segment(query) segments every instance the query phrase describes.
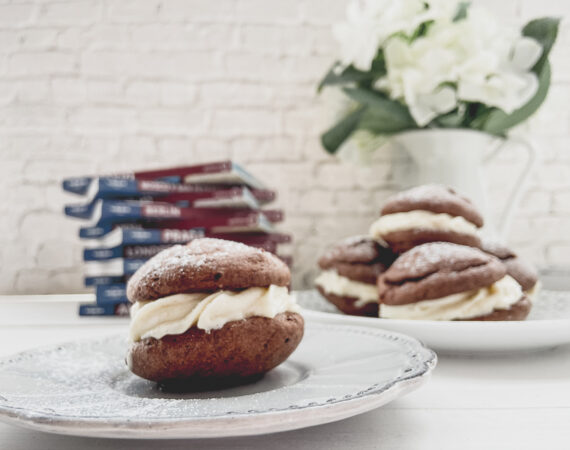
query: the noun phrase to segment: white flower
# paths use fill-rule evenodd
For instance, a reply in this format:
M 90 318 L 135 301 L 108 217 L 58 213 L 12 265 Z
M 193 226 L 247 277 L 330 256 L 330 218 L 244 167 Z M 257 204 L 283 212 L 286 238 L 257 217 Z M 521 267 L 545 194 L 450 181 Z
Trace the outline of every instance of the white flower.
M 438 116 L 456 109 L 459 100 L 478 102 L 497 107 L 510 114 L 532 98 L 538 88 L 538 78 L 530 70 L 541 55 L 542 49 L 538 43 L 498 24 L 493 18 L 483 10 L 471 6 L 467 18 L 454 22 L 447 17 L 442 16 L 431 25 L 426 34 L 412 41 L 396 36 L 387 39 L 383 47 L 387 72 L 386 76 L 376 82 L 375 87 L 385 92 L 393 99 L 399 100 L 407 105 L 413 118 L 421 128 Z
M 450 0 L 433 0 L 429 1 L 415 0 L 364 0 L 350 2 L 347 8 L 347 21 L 334 27 L 334 33 L 341 47 L 340 52 L 340 60 L 343 66 L 353 65 L 357 68 L 364 71 L 370 70 L 373 61 L 379 49 L 390 36 L 399 33 L 410 35 L 416 30 L 419 25 L 429 20 L 434 20 L 441 15 L 451 16 L 456 7 L 456 1 Z

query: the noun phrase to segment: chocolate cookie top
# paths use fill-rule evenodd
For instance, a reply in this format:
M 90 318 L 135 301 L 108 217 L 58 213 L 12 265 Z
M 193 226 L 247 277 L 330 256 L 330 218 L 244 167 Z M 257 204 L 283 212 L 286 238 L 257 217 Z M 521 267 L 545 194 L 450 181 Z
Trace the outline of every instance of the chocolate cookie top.
M 324 255 L 319 259 L 319 267 L 324 270 L 336 270 L 340 275 L 356 281 L 373 284 L 376 283 L 377 276 L 388 268 L 397 256 L 390 250 L 367 236 L 352 236 L 341 241 L 326 251 Z
M 503 244 L 497 241 L 488 239 L 484 239 L 482 242 L 482 249 L 486 252 L 500 259 L 507 268 L 507 273 L 517 281 L 525 291 L 532 289 L 538 280 L 538 274 L 536 269 L 517 256 L 516 253 L 511 250 Z
M 437 242 L 420 245 L 401 255 L 387 271 L 379 277 L 378 283 L 380 302 L 390 305 L 400 305 L 444 297 L 453 294 L 482 288 L 490 285 L 506 275 L 506 268 L 498 259 L 475 248 L 449 243 Z
M 445 213 L 455 216 L 461 216 L 478 227 L 482 227 L 484 222 L 482 216 L 469 199 L 458 194 L 452 189 L 442 185 L 430 184 L 416 187 L 399 193 L 388 199 L 381 211 L 381 215 L 418 210 L 423 210 L 435 213 Z
M 516 254 L 500 241 L 493 239 L 485 238 L 481 240 L 481 249 L 485 252 L 490 254 L 502 260 L 516 257 Z
M 188 292 L 212 292 L 218 290 L 238 290 L 253 287 L 263 287 L 271 285 L 286 286 L 290 283 L 290 272 L 286 264 L 274 255 L 264 250 L 248 246 L 237 242 L 208 238 L 196 239 L 185 245 L 176 245 L 159 253 L 144 264 L 129 281 L 127 288 L 127 296 L 131 302 L 153 300 L 170 295 Z

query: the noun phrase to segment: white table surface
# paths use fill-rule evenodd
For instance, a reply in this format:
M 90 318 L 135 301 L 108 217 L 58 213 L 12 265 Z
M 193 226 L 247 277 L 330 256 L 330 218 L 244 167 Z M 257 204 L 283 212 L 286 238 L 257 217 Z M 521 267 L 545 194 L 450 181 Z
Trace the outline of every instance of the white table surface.
M 487 449 L 549 449 L 570 449 L 570 345 L 545 351 L 507 355 L 472 356 L 466 355 L 439 355 L 439 363 L 430 381 L 423 388 L 377 410 L 339 422 L 300 430 L 263 436 L 204 440 L 141 441 L 66 437 L 27 430 L 0 423 L 0 450 L 134 449 L 269 449 L 273 450 L 302 448 L 319 449 L 400 449 L 404 450 Z M 0 297 L 0 357 L 36 346 L 125 331 L 128 323 L 125 319 L 80 319 L 75 316 L 77 302 L 90 298 L 82 296 Z

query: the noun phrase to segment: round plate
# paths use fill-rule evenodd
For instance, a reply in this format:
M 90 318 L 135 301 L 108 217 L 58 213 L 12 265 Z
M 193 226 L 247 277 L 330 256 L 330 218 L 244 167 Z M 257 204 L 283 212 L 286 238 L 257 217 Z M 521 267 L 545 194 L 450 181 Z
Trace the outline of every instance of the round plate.
M 156 384 L 136 377 L 127 370 L 124 361 L 126 344 L 124 336 L 113 336 L 95 340 L 72 342 L 55 347 L 24 352 L 0 361 L 0 420 L 38 430 L 71 435 L 132 438 L 180 438 L 221 437 L 262 434 L 306 427 L 338 420 L 374 409 L 420 386 L 436 364 L 435 354 L 410 337 L 387 331 L 356 326 L 330 325 L 308 320 L 304 338 L 299 347 L 287 361 L 253 384 L 216 391 L 179 394 L 165 393 L 157 389 Z
M 570 343 L 570 292 L 541 290 L 526 321 L 444 321 L 398 320 L 350 316 L 342 314 L 316 291 L 298 291 L 297 298 L 299 303 L 308 310 L 305 316 L 334 324 L 340 323 L 386 329 L 408 334 L 420 340 L 435 350 L 445 352 L 499 352 L 544 349 Z

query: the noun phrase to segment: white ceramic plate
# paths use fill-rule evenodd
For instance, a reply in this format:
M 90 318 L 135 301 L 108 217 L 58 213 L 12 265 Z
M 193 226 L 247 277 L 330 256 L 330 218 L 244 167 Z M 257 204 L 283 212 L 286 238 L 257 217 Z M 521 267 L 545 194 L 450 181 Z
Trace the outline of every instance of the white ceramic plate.
M 358 326 L 321 324 L 316 320 L 308 320 L 304 339 L 289 360 L 267 374 L 259 381 L 245 386 L 216 391 L 187 394 L 170 394 L 159 391 L 154 383 L 136 377 L 127 370 L 124 361 L 126 345 L 123 336 L 113 336 L 95 340 L 74 342 L 50 348 L 33 350 L 0 360 L 0 419 L 9 423 L 43 431 L 72 435 L 131 438 L 180 438 L 221 437 L 262 434 L 306 427 L 338 420 L 374 409 L 420 386 L 436 364 L 435 354 L 410 337 L 387 331 Z
M 307 312 L 306 316 L 333 324 L 345 324 L 365 326 L 390 330 L 408 334 L 418 339 L 437 351 L 454 353 L 497 352 L 505 352 L 548 348 L 570 343 L 570 292 L 541 290 L 526 321 L 508 321 L 492 322 L 399 320 L 393 320 L 350 316 L 342 314 L 316 291 L 301 291 L 296 294 L 300 304 L 311 311 Z

